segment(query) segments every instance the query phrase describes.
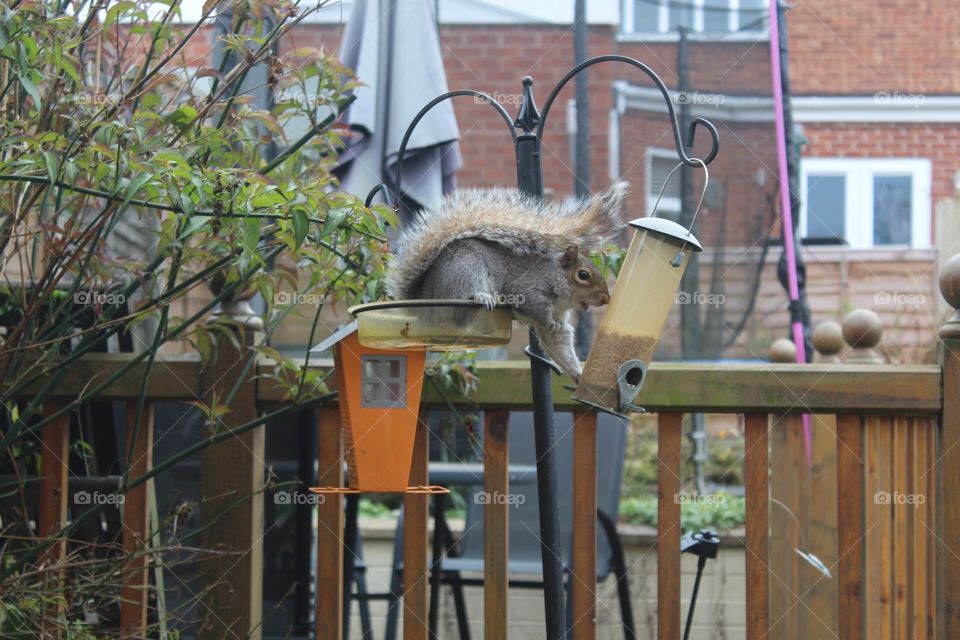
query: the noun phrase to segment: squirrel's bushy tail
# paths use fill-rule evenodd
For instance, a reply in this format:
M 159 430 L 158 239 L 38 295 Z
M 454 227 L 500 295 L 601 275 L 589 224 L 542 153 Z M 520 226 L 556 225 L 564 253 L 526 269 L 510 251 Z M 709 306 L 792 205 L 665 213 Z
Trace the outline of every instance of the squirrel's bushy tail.
M 520 254 L 544 254 L 561 251 L 573 244 L 586 251 L 598 249 L 610 241 L 623 227 L 622 212 L 629 186 L 627 182 L 618 182 L 604 192 L 579 202 L 543 205 L 514 191 L 504 190 L 460 190 L 445 198 L 435 211 L 421 211 L 416 220 L 399 236 L 393 260 L 388 266 L 386 285 L 388 293 L 397 300 L 407 298 L 412 285 L 422 277 L 448 244 L 457 240 L 476 238 L 498 243 Z

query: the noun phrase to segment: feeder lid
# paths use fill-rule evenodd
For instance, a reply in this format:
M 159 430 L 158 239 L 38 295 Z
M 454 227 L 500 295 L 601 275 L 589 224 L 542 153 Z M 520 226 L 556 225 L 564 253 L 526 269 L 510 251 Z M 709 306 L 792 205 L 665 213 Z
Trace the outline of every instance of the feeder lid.
M 336 343 L 358 330 L 358 323 L 354 321 L 349 323 L 342 325 L 334 331 L 331 335 L 315 346 L 310 349 L 310 353 L 321 353 L 330 350 Z
M 655 217 L 645 217 L 636 219 L 629 222 L 629 225 L 638 229 L 645 229 L 673 239 L 680 244 L 692 246 L 696 252 L 702 252 L 702 246 L 696 237 L 688 230 L 679 224 L 668 219 Z

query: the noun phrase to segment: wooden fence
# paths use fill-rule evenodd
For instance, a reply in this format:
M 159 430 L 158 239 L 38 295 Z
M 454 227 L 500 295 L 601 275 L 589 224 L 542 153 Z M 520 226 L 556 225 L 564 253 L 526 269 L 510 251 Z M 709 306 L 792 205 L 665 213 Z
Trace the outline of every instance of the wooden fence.
M 681 636 L 680 552 L 681 425 L 684 414 L 694 412 L 742 414 L 745 431 L 747 638 L 823 637 L 801 592 L 794 598 L 804 620 L 802 631 L 770 632 L 781 620 L 771 618 L 770 581 L 781 581 L 771 555 L 771 476 L 779 482 L 804 482 L 805 464 L 770 466 L 770 440 L 788 437 L 794 450 L 802 447 L 802 414 L 816 414 L 811 423 L 817 436 L 832 428 L 835 461 L 837 560 L 832 569 L 838 595 L 839 638 L 960 638 L 960 398 L 960 312 L 942 328 L 942 364 L 914 366 L 837 362 L 832 352 L 819 364 L 653 364 L 638 403 L 659 416 L 658 638 L 676 640 Z M 237 638 L 260 636 L 262 574 L 264 426 L 259 426 L 208 448 L 203 455 L 204 513 L 217 513 L 219 495 L 251 496 L 206 530 L 204 547 L 236 552 L 204 563 L 204 626 L 200 637 Z M 285 401 L 284 390 L 258 374 L 271 371 L 272 362 L 245 368 L 251 337 L 248 333 L 238 342 L 222 341 L 217 362 L 205 367 L 193 356 L 164 357 L 155 363 L 147 387 L 149 401 L 220 397 L 236 386 L 238 392 L 220 430 L 248 422 Z M 595 637 L 596 415 L 571 400 L 560 379 L 553 380 L 557 411 L 575 411 L 574 490 L 575 520 L 571 571 L 573 638 L 587 640 Z M 527 362 L 479 362 L 480 386 L 463 404 L 484 409 L 484 481 L 487 492 L 509 492 L 507 468 L 510 410 L 529 410 L 532 402 Z M 316 578 L 316 637 L 339 640 L 342 632 L 343 498 L 329 496 L 319 508 Z M 428 496 L 405 496 L 403 636 L 409 640 L 428 637 Z M 507 504 L 485 507 L 484 637 L 499 640 L 508 637 Z M 70 439 L 66 414 L 44 429 L 39 529 L 42 535 L 53 535 L 67 518 L 67 474 L 62 462 Z M 136 425 L 137 398 L 146 368 L 138 366 L 95 397 L 128 402 L 133 476 L 151 469 L 153 424 L 150 401 Z M 44 414 L 56 415 L 65 400 L 81 398 L 90 381 L 105 378 L 128 361 L 129 356 L 90 355 L 75 363 Z M 124 638 L 142 637 L 147 607 L 149 553 L 125 570 L 121 624 Z M 317 409 L 319 485 L 341 484 L 342 439 L 335 405 Z M 128 493 L 123 512 L 125 546 L 130 550 L 144 550 L 150 539 L 146 504 L 149 484 Z M 949 304 L 960 308 L 960 261 L 954 261 L 944 271 L 940 286 Z M 410 482 L 421 485 L 426 481 L 427 428 L 421 423 Z M 852 360 L 869 354 L 873 333 L 852 334 Z M 423 408 L 435 407 L 441 399 L 426 391 Z M 63 544 L 49 548 L 48 559 L 64 552 Z

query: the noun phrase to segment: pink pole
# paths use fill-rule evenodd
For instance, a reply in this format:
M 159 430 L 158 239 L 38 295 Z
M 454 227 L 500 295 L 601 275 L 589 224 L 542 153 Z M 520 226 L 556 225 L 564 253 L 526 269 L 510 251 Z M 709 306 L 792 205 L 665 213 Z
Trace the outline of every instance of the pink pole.
M 770 59 L 771 63 L 777 146 L 779 185 L 783 223 L 783 239 L 787 263 L 788 291 L 791 302 L 799 301 L 799 292 L 793 223 L 790 200 L 783 93 L 781 71 L 778 12 L 778 0 L 770 0 Z M 792 323 L 793 342 L 796 348 L 796 358 L 798 363 L 806 363 L 805 342 L 802 322 L 798 320 Z M 805 447 L 808 464 L 812 466 L 812 440 L 810 416 L 805 414 L 803 418 Z

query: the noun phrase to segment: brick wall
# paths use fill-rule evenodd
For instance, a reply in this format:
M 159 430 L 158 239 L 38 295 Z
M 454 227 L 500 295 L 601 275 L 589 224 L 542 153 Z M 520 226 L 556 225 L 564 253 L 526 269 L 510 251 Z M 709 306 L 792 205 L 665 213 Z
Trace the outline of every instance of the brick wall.
M 925 0 L 906 2 L 891 0 L 840 2 L 829 0 L 807 0 L 796 3 L 788 15 L 790 34 L 791 68 L 795 91 L 799 94 L 855 94 L 868 95 L 878 91 L 933 94 L 956 94 L 960 89 L 960 48 L 954 46 L 960 29 L 960 8 L 956 3 Z

